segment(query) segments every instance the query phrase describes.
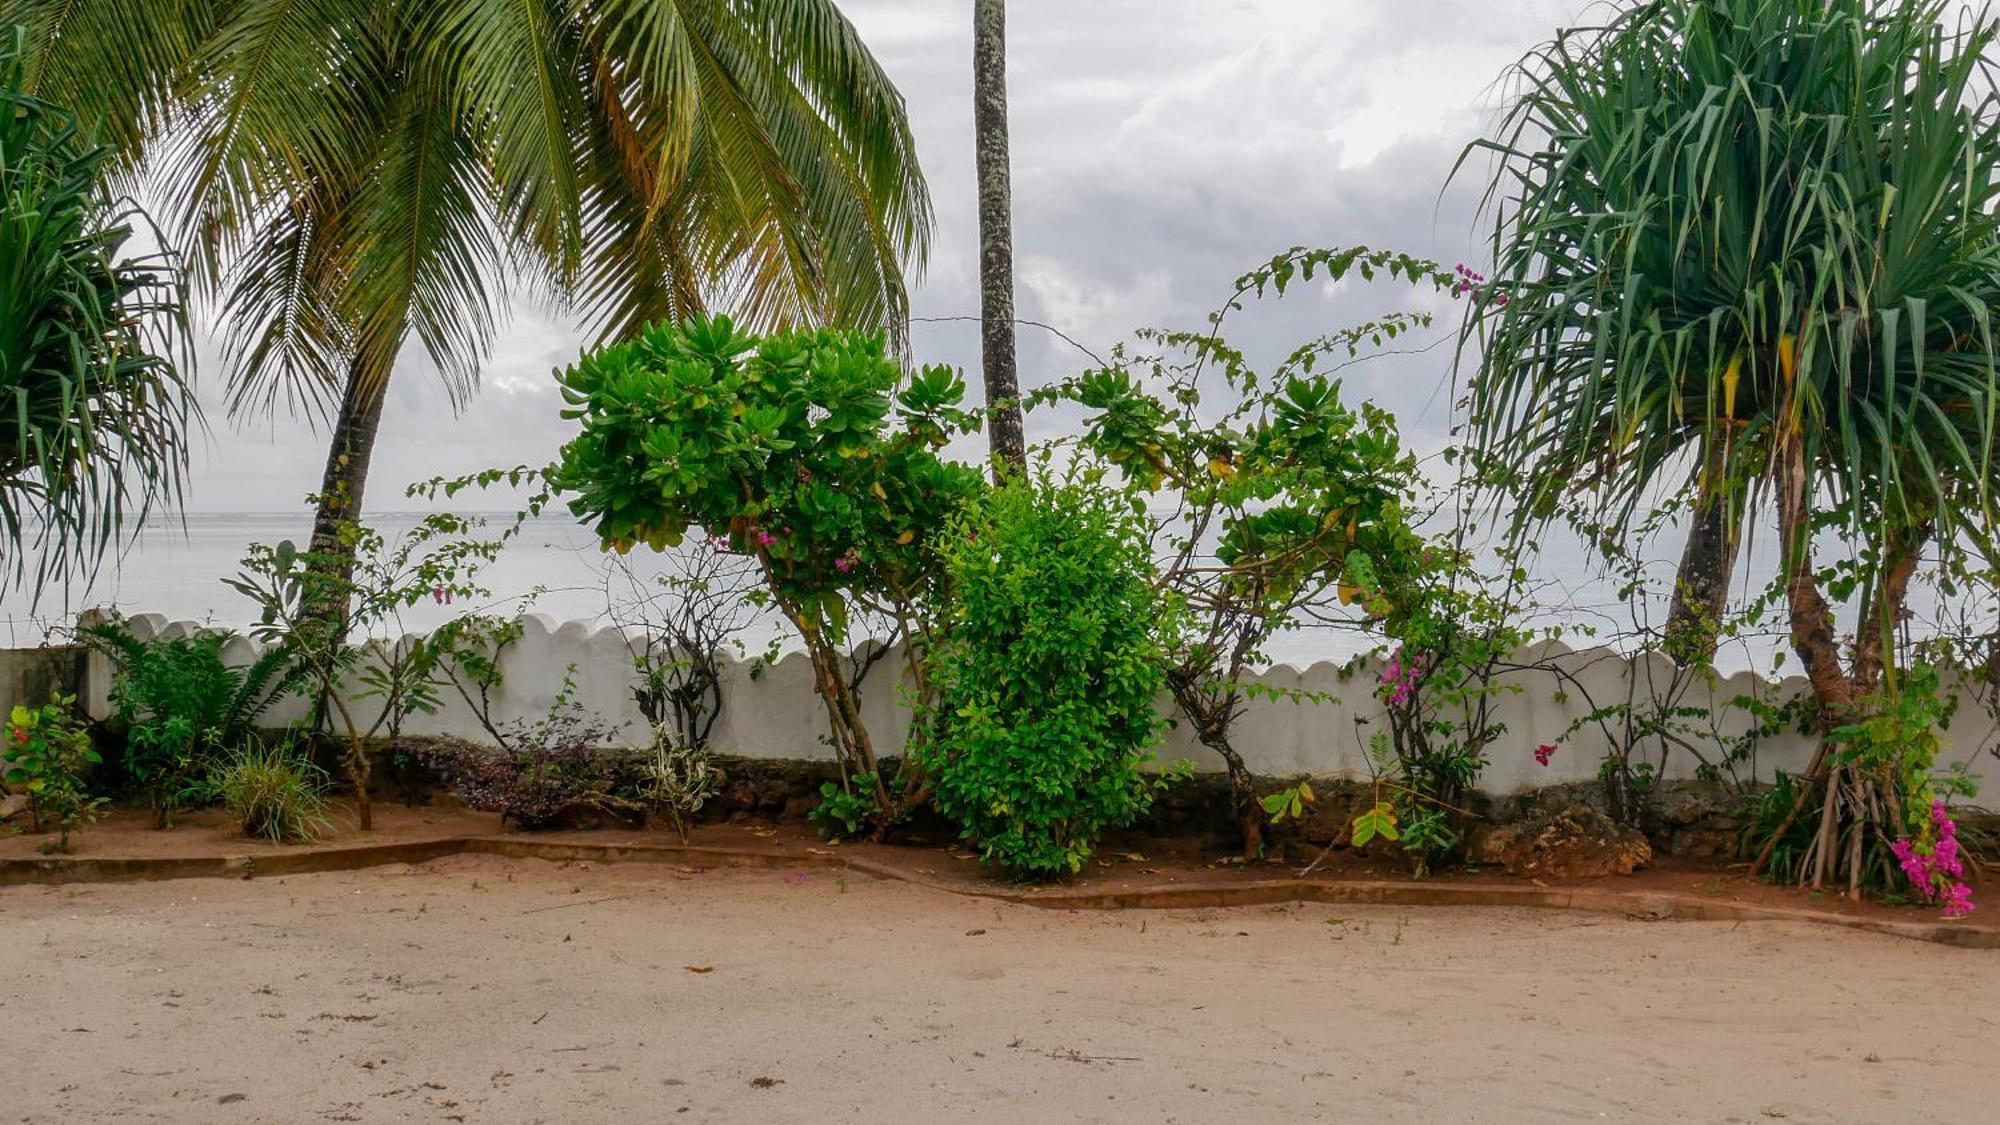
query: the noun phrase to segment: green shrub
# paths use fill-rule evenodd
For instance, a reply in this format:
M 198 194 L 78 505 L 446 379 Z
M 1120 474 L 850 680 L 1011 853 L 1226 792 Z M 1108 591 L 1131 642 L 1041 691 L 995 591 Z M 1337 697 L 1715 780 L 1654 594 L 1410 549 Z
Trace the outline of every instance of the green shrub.
M 1009 485 L 991 494 L 949 525 L 939 544 L 954 591 L 947 637 L 936 667 L 938 699 L 930 743 L 916 748 L 933 770 L 936 808 L 956 820 L 987 861 L 1023 875 L 1050 876 L 1079 871 L 1105 829 L 1128 824 L 1149 806 L 1156 784 L 1143 771 L 1162 726 L 1154 705 L 1165 684 L 1157 632 L 1161 616 L 1142 520 L 1130 503 L 1093 484 Z
M 229 750 L 252 742 L 255 722 L 295 683 L 296 662 L 285 646 L 272 646 L 245 668 L 226 663 L 221 651 L 233 634 L 207 630 L 185 637 L 140 640 L 119 622 L 87 626 L 82 638 L 108 654 L 119 667 L 110 694 L 127 734 L 124 765 L 131 780 L 144 790 L 157 827 L 169 827 L 174 812 L 204 794 L 204 781 Z
M 324 814 L 327 779 L 324 771 L 286 743 L 267 745 L 250 744 L 231 752 L 210 776 L 212 791 L 241 823 L 244 834 L 274 843 L 313 843 L 330 825 Z
M 56 825 L 59 840 L 42 846 L 44 851 L 68 853 L 70 832 L 94 820 L 105 801 L 88 795 L 82 775 L 101 760 L 74 712 L 75 697 L 59 696 L 40 708 L 13 707 L 9 716 L 7 745 L 0 755 L 5 761 L 4 781 L 22 788 L 28 798 L 32 825 L 39 831 L 45 822 Z

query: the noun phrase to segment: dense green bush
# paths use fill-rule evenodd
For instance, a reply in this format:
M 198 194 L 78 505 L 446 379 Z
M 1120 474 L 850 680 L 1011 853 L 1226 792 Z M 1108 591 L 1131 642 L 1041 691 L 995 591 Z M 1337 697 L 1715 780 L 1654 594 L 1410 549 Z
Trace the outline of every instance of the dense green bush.
M 124 765 L 130 780 L 144 791 L 158 827 L 168 827 L 175 811 L 204 793 L 203 782 L 229 751 L 246 746 L 255 736 L 254 724 L 295 682 L 296 661 L 284 646 L 269 647 L 251 664 L 240 667 L 229 664 L 221 653 L 232 634 L 206 630 L 190 636 L 140 640 L 119 622 L 87 626 L 83 639 L 105 651 L 118 666 L 110 694 L 127 737 Z
M 1025 875 L 1048 876 L 1079 871 L 1105 829 L 1128 824 L 1148 807 L 1157 783 L 1143 771 L 1162 727 L 1154 703 L 1165 684 L 1158 633 L 1162 612 L 1153 584 L 1144 520 L 1126 500 L 1094 484 L 1014 484 L 995 491 L 951 523 L 938 543 L 956 596 L 948 608 L 948 639 L 934 668 L 938 693 L 932 741 L 917 744 L 934 777 L 936 808 L 956 820 L 987 861 Z

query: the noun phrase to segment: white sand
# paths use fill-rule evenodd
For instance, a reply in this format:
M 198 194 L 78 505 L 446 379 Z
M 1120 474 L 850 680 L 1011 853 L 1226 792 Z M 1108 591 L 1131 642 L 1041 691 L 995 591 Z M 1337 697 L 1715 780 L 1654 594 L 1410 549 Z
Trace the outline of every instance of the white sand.
M 589 866 L 466 857 L 418 867 L 290 878 L 0 890 L 0 1055 L 9 1062 L 0 1119 L 13 1121 L 392 1122 L 1128 1121 L 1133 1122 L 1980 1121 L 2000 1106 L 2000 955 L 1791 924 L 1650 923 L 1517 910 L 1292 907 L 1110 914 L 1049 912 L 959 898 L 848 874 Z

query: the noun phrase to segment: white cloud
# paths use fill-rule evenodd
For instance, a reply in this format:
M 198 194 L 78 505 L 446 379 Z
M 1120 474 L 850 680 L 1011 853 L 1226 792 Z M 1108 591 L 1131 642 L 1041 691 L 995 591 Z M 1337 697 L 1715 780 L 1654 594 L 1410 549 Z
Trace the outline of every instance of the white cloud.
M 1100 353 L 1135 326 L 1199 324 L 1237 273 L 1289 245 L 1368 242 L 1456 261 L 1474 258 L 1469 189 L 1438 196 L 1451 163 L 1482 122 L 1501 69 L 1584 7 L 1582 0 L 1516 0 L 1502 5 L 1440 0 L 1116 0 L 1015 0 L 1010 6 L 1010 92 L 1016 200 L 1017 282 L 1021 315 L 1054 323 Z M 566 435 L 549 372 L 571 360 L 585 341 L 579 327 L 523 307 L 499 337 L 478 399 L 457 417 L 426 366 L 414 352 L 400 368 L 376 453 L 370 501 L 377 510 L 401 506 L 401 488 L 413 479 L 549 458 Z M 933 255 L 913 303 L 918 316 L 969 316 L 978 313 L 971 128 L 969 5 L 925 0 L 853 0 L 843 5 L 905 94 L 940 221 Z M 290 418 L 233 429 L 216 406 L 213 447 L 199 454 L 190 507 L 208 511 L 292 509 L 318 483 L 324 438 Z M 1395 307 L 1407 294 L 1348 286 L 1242 316 L 1234 328 L 1253 355 L 1271 356 L 1344 321 Z M 1448 349 L 1353 372 L 1348 385 L 1399 410 L 1420 444 L 1442 440 L 1444 420 L 1436 391 L 1449 365 Z M 953 321 L 915 327 L 920 359 L 963 366 L 977 385 L 977 325 Z M 1060 340 L 1023 330 L 1023 375 L 1035 383 L 1074 372 L 1083 358 Z

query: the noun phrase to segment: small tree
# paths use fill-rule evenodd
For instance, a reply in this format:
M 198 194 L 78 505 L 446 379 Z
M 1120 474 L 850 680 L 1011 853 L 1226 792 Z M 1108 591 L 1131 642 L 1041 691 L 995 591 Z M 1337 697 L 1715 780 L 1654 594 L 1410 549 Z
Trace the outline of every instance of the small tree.
M 8 717 L 6 747 L 0 753 L 0 780 L 22 789 L 27 796 L 32 827 L 39 832 L 45 820 L 54 824 L 59 834 L 56 841 L 43 843 L 42 852 L 68 853 L 71 833 L 95 820 L 106 800 L 88 795 L 83 776 L 100 762 L 84 724 L 77 717 L 74 697 L 58 695 L 38 709 L 15 704 Z
M 794 628 L 813 665 L 816 690 L 824 702 L 845 788 L 867 792 L 879 834 L 925 795 L 908 768 L 896 784 L 885 776 L 842 652 L 855 611 L 876 612 L 892 622 L 909 651 L 905 684 L 920 701 L 930 695 L 925 660 L 937 641 L 925 607 L 935 604 L 942 573 L 932 542 L 934 533 L 982 488 L 978 470 L 940 458 L 939 450 L 953 435 L 974 429 L 976 417 L 960 408 L 966 384 L 949 368 L 929 367 L 905 377 L 879 337 L 827 329 L 757 337 L 718 317 L 649 328 L 632 340 L 589 353 L 561 375 L 569 417 L 582 423 L 582 433 L 566 445 L 550 484 L 572 494 L 570 509 L 593 523 L 607 549 L 677 546 L 698 528 L 712 546 L 754 559 L 768 600 Z
M 408 684 L 389 691 L 380 677 L 363 676 L 371 646 L 366 641 L 370 631 L 425 599 L 447 601 L 484 595 L 475 582 L 478 572 L 498 555 L 500 542 L 471 535 L 480 522 L 444 512 L 425 516 L 414 531 L 393 541 L 361 524 L 344 525 L 338 559 L 299 549 L 290 541 L 251 545 L 238 576 L 224 582 L 259 606 L 259 621 L 250 633 L 269 645 L 282 647 L 297 663 L 301 680 L 315 701 L 315 725 L 341 739 L 343 763 L 355 793 L 358 827 L 365 832 L 373 827 L 367 740 L 384 720 L 365 721 L 355 702 L 370 695 L 383 695 L 385 715 L 402 701 L 429 699 L 424 693 L 410 694 Z M 348 607 L 345 618 L 331 618 L 321 610 L 330 604 Z M 332 564 L 352 559 L 352 569 Z
M 1408 331 L 1432 323 L 1426 312 L 1395 314 L 1307 342 L 1265 377 L 1220 337 L 1222 321 L 1250 295 L 1281 294 L 1295 281 L 1386 275 L 1432 291 L 1456 289 L 1458 276 L 1420 258 L 1363 248 L 1289 251 L 1243 277 L 1207 332 L 1144 332 L 1140 337 L 1166 354 L 1133 357 L 1121 346 L 1111 365 L 1035 395 L 1038 404 L 1067 398 L 1088 410 L 1081 447 L 1119 470 L 1138 504 L 1164 499 L 1169 513 L 1154 526 L 1155 552 L 1164 559 L 1157 582 L 1184 609 L 1166 638 L 1167 686 L 1198 740 L 1222 758 L 1231 784 L 1233 818 L 1242 830 L 1246 855 L 1259 852 L 1266 814 L 1230 730 L 1256 686 L 1246 673 L 1266 659 L 1265 646 L 1276 633 L 1306 625 L 1308 615 L 1359 593 L 1358 575 L 1373 574 L 1372 558 L 1387 564 L 1413 554 L 1420 542 L 1405 513 L 1418 481 L 1416 461 L 1401 447 L 1392 415 L 1371 405 L 1349 408 L 1325 366 L 1356 360 Z

